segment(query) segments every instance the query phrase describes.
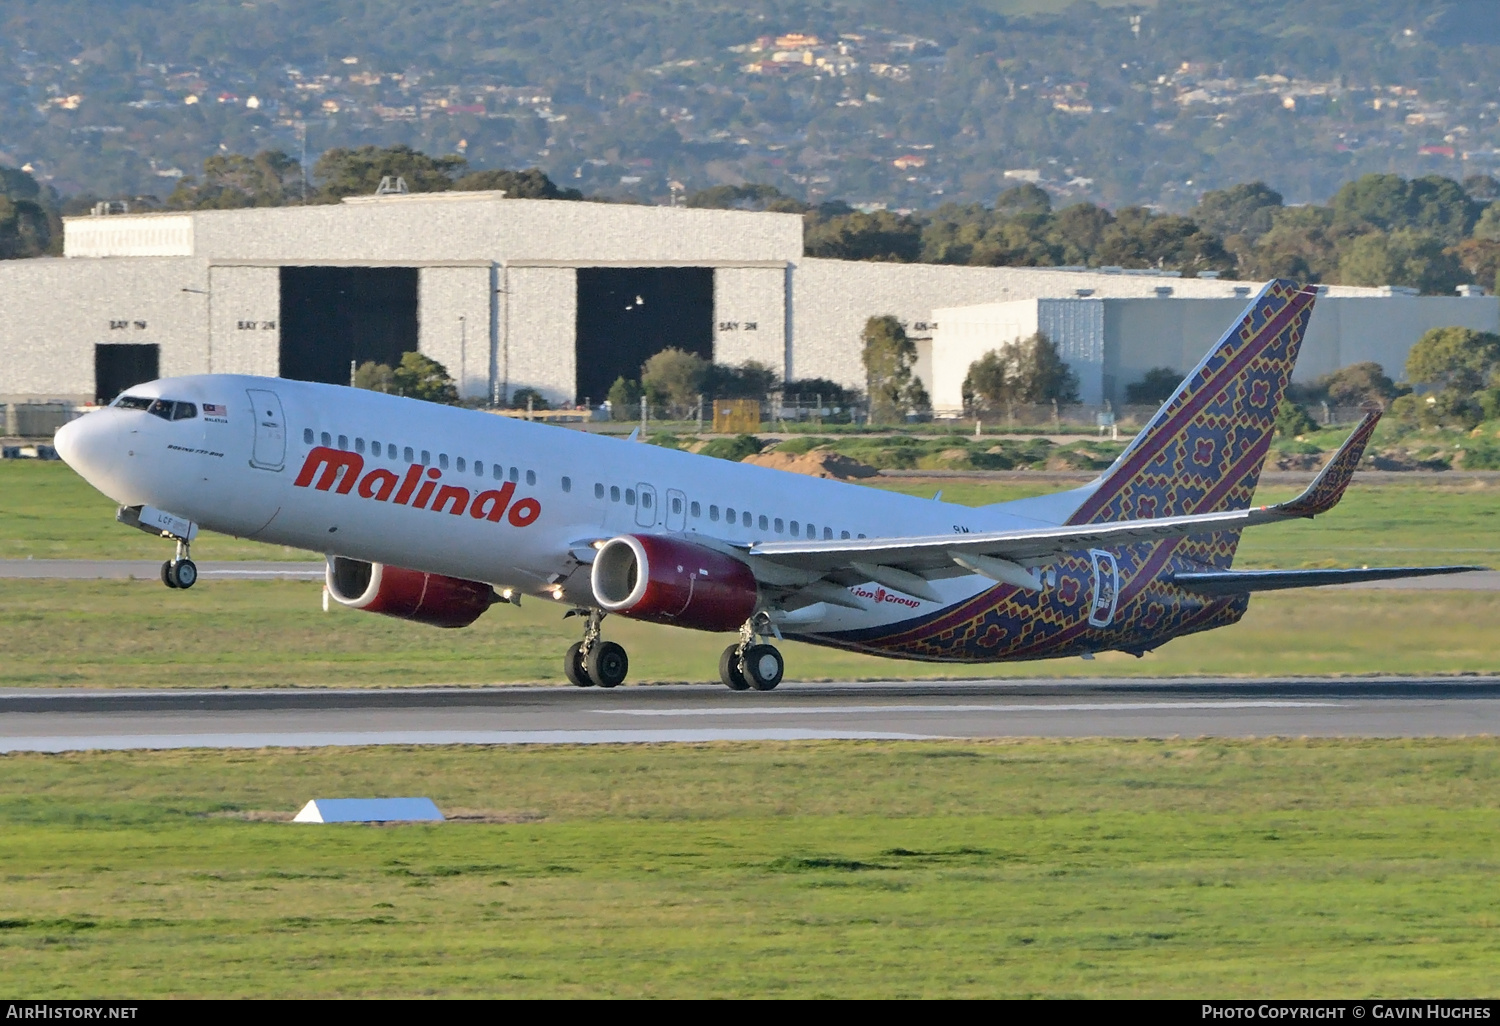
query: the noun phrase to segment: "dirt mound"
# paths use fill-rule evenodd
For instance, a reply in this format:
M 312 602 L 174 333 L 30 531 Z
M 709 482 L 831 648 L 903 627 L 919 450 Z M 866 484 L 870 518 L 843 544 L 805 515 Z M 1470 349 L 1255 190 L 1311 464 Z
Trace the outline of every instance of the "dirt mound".
M 1274 455 L 1272 464 L 1277 471 L 1304 471 L 1319 470 L 1327 460 L 1331 457 L 1331 453 L 1279 453 Z
M 751 455 L 744 458 L 741 462 L 817 477 L 843 480 L 873 477 L 878 474 L 878 470 L 854 459 L 828 450 L 816 449 L 803 454 L 773 452 Z

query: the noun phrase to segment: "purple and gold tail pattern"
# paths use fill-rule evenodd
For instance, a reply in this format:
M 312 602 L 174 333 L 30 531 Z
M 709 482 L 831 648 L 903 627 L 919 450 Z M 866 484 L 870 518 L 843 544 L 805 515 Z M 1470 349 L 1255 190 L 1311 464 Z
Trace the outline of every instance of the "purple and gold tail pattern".
M 899 625 L 807 639 L 854 650 L 921 659 L 979 662 L 1036 659 L 1112 650 L 1145 652 L 1175 637 L 1237 622 L 1249 605 L 1245 596 L 1207 598 L 1184 591 L 1163 580 L 1165 572 L 1230 567 L 1239 541 L 1238 531 L 1226 531 L 1159 542 L 1135 544 L 1099 554 L 1077 553 L 1049 565 L 1056 583 L 1036 593 L 1001 584 L 944 610 Z M 1271 281 L 1105 475 L 1098 489 L 1068 518 L 1071 525 L 1249 509 L 1272 438 L 1276 413 L 1292 373 L 1316 293 L 1289 281 Z M 1103 588 L 1117 592 L 1108 616 L 1093 616 Z M 1101 564 L 1115 569 L 1113 587 L 1102 579 Z
M 1077 524 L 1184 515 L 1248 508 L 1272 437 L 1276 413 L 1296 360 L 1316 293 L 1288 280 L 1271 281 L 1240 319 L 1200 363 L 1105 476 L 1099 488 L 1070 516 L 1069 523 Z
M 1379 408 L 1366 411 L 1364 418 L 1304 494 L 1293 501 L 1281 504 L 1277 509 L 1287 515 L 1312 517 L 1329 511 L 1340 501 L 1374 431 L 1383 414 Z

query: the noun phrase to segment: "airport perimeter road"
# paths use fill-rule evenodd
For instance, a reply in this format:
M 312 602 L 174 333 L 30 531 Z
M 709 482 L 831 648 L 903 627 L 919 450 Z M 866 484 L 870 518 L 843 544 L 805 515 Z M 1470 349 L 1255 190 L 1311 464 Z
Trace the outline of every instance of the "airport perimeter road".
M 901 739 L 1043 736 L 1067 737 L 1432 736 L 1500 735 L 1500 678 L 1377 678 L 1328 680 L 965 681 L 940 683 L 786 684 L 774 693 L 735 693 L 715 685 L 628 686 L 608 691 L 567 687 L 433 688 L 380 690 L 140 691 L 14 690 L 0 696 L 0 751 L 57 751 L 89 749 L 425 744 L 620 743 L 844 738 Z
M 0 560 L 0 578 L 63 579 L 155 579 L 160 571 L 160 561 L 69 559 Z M 226 579 L 322 579 L 326 573 L 323 562 L 277 562 L 247 561 L 198 562 L 200 576 L 203 580 Z M 1500 571 L 1479 571 L 1451 575 L 1333 586 L 1339 588 L 1421 590 L 1465 590 L 1500 591 Z

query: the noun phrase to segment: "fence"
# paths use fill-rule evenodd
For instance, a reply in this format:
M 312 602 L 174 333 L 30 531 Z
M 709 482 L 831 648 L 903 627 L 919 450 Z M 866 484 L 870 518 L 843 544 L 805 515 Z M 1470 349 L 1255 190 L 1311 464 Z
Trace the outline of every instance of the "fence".
M 84 411 L 80 407 L 58 402 L 43 403 L 20 403 L 0 404 L 0 423 L 3 427 L 3 435 L 8 437 L 36 439 L 51 438 L 58 428 L 82 415 Z

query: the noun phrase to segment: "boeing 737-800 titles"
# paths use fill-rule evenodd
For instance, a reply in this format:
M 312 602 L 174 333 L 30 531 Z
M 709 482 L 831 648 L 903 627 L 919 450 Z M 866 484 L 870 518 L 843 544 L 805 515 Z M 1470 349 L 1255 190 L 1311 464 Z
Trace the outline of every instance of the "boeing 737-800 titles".
M 1372 410 L 1302 496 L 1276 506 L 1251 508 L 1275 420 L 1314 303 L 1315 290 L 1272 280 L 1106 472 L 1084 487 L 1030 499 L 970 508 L 340 386 L 234 375 L 173 377 L 141 385 L 57 432 L 56 450 L 90 483 L 120 504 L 119 520 L 177 540 L 177 556 L 163 565 L 163 583 L 184 590 L 197 579 L 188 549 L 199 528 L 327 553 L 326 592 L 345 606 L 443 627 L 466 627 L 494 603 L 539 596 L 583 615 L 583 638 L 564 655 L 565 674 L 575 685 L 613 687 L 627 678 L 624 648 L 600 637 L 608 613 L 705 631 L 740 631 L 720 660 L 720 677 L 730 688 L 770 690 L 782 680 L 783 660 L 772 640 L 786 638 L 892 657 L 957 662 L 1038 659 L 1118 651 L 1142 655 L 1173 638 L 1238 622 L 1254 591 L 1463 571 L 1473 567 L 1236 571 L 1230 568 L 1242 529 L 1327 512 L 1339 501 L 1380 416 Z

